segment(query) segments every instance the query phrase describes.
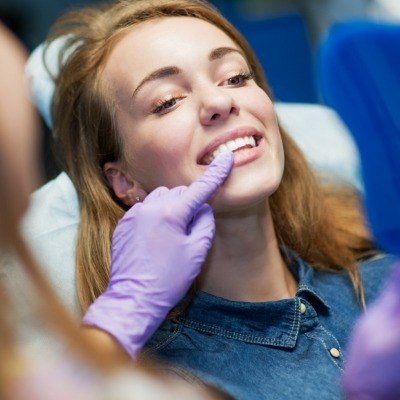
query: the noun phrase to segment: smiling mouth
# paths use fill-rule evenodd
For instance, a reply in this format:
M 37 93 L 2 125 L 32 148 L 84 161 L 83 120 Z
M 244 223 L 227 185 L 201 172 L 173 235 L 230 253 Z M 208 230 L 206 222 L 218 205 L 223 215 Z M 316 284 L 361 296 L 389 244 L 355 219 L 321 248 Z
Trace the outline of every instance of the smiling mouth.
M 217 155 L 225 151 L 237 152 L 244 149 L 249 149 L 254 148 L 258 146 L 261 139 L 261 135 L 249 135 L 247 136 L 239 137 L 235 139 L 229 140 L 226 142 L 221 144 L 215 149 L 209 152 L 203 156 L 200 160 L 199 165 L 209 165 L 214 159 Z

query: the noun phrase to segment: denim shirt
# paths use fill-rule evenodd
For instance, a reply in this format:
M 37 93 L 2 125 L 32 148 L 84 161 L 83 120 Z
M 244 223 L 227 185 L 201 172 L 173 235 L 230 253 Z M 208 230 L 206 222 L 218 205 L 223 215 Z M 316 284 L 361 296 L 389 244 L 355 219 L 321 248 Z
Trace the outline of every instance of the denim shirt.
M 222 389 L 236 399 L 245 400 L 276 399 L 297 399 L 318 400 L 342 398 L 340 381 L 345 361 L 348 339 L 355 322 L 362 311 L 347 273 L 334 273 L 315 270 L 295 255 L 290 267 L 298 282 L 298 289 L 295 298 L 269 302 L 253 303 L 232 301 L 199 291 L 188 309 L 179 318 L 167 320 L 148 342 L 145 353 L 168 362 L 168 369 L 185 378 L 207 383 Z M 367 304 L 376 297 L 390 270 L 395 258 L 385 255 L 359 263 Z

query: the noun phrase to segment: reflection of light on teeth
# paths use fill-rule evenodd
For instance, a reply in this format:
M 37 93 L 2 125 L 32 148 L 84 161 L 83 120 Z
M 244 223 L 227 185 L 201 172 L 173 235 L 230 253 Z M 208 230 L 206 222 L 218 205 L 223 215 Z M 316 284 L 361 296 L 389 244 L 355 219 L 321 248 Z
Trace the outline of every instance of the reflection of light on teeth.
M 217 155 L 225 151 L 229 151 L 233 152 L 239 149 L 246 147 L 256 147 L 256 141 L 253 136 L 245 136 L 247 137 L 242 137 L 232 140 L 220 145 L 216 150 L 214 150 L 212 154 L 209 154 L 204 157 L 204 164 L 210 164 L 214 159 Z

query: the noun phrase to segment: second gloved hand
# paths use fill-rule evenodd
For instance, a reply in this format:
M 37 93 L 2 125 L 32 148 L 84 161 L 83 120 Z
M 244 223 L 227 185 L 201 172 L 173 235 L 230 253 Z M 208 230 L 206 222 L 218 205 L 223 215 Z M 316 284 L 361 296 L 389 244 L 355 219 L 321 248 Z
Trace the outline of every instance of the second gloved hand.
M 118 223 L 112 239 L 112 258 L 109 284 L 105 292 L 90 306 L 83 319 L 83 324 L 103 329 L 115 338 L 133 358 L 162 322 L 170 310 L 181 300 L 200 271 L 212 243 L 215 230 L 215 224 L 212 208 L 205 202 L 212 197 L 228 176 L 233 164 L 233 154 L 228 152 L 220 155 L 211 163 L 202 177 L 187 187 L 183 186 L 170 189 L 162 187 L 151 192 L 144 201 L 133 206 Z
M 360 318 L 354 331 L 350 342 L 348 358 L 344 374 L 344 389 L 347 400 L 398 400 L 400 396 L 400 383 L 399 379 L 400 367 L 400 263 L 396 263 L 389 280 L 381 295 L 366 313 Z

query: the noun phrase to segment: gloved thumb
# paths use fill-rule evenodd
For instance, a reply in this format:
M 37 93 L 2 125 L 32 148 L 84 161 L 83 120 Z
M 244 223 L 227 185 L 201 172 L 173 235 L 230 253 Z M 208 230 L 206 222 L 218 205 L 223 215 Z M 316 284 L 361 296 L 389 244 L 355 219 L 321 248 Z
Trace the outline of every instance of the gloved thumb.
M 233 163 L 233 153 L 229 151 L 230 152 L 224 152 L 220 154 L 215 158 L 201 177 L 190 185 L 187 190 L 183 193 L 182 198 L 183 203 L 186 204 L 185 213 L 184 217 L 187 223 L 191 221 L 198 209 L 210 199 L 224 182 L 232 169 Z

